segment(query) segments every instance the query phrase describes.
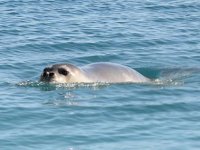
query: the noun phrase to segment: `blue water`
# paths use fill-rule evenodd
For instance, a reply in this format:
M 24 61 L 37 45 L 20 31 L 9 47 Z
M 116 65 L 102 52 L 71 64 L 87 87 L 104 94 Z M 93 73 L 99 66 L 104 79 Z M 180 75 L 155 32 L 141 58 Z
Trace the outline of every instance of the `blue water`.
M 0 150 L 34 150 L 38 149 L 45 150 L 145 150 L 195 150 L 199 149 L 200 145 L 200 51 L 200 0 L 170 0 L 166 1 L 158 0 L 84 0 L 0 0 L 0 7 L 0 116 Z M 70 63 L 80 66 L 96 62 L 108 62 L 119 63 L 133 68 L 148 77 L 157 81 L 150 84 L 112 84 L 50 85 L 37 82 L 40 74 L 46 65 L 57 63 Z

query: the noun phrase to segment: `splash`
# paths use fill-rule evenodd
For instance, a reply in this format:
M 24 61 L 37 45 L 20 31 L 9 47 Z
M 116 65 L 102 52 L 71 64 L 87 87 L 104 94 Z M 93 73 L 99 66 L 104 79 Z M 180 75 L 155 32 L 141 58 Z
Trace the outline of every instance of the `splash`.
M 184 84 L 185 79 L 187 79 L 193 76 L 197 73 L 199 74 L 200 73 L 200 69 L 194 68 L 188 68 L 184 69 L 180 68 L 171 68 L 159 69 L 151 68 L 153 69 L 148 69 L 140 70 L 145 76 L 150 77 L 153 75 L 151 82 L 145 83 L 104 83 L 100 82 L 88 83 L 58 83 L 60 84 L 53 83 L 49 83 L 34 81 L 23 81 L 19 83 L 15 84 L 18 86 L 25 87 L 32 87 L 39 88 L 42 90 L 54 90 L 62 88 L 67 89 L 87 88 L 98 89 L 106 87 L 110 85 L 116 84 L 119 85 L 130 84 L 145 85 L 172 86 L 180 86 Z
M 180 86 L 184 84 L 184 81 L 181 81 L 169 79 L 155 79 L 152 83 L 153 85 L 160 86 Z
M 67 89 L 85 88 L 91 88 L 96 89 L 104 87 L 110 85 L 109 83 L 103 83 L 99 82 L 93 83 L 58 83 L 60 84 L 52 83 L 47 83 L 35 81 L 23 81 L 21 82 L 16 84 L 17 86 L 26 87 L 32 87 L 44 89 L 49 90 L 53 90 L 62 88 Z

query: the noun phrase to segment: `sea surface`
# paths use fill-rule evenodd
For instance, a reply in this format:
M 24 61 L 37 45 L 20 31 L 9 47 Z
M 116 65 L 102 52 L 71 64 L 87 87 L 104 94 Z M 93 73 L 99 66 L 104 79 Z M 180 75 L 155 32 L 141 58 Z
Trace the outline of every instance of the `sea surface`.
M 0 150 L 200 150 L 200 0 L 194 0 L 86 0 L 0 0 L 0 132 Z M 80 67 L 95 62 L 109 62 L 122 64 L 133 68 L 147 77 L 153 79 L 152 83 L 139 84 L 135 83 L 119 84 L 98 83 L 88 84 L 47 84 L 37 81 L 43 69 L 48 65 L 56 63 L 70 63 Z

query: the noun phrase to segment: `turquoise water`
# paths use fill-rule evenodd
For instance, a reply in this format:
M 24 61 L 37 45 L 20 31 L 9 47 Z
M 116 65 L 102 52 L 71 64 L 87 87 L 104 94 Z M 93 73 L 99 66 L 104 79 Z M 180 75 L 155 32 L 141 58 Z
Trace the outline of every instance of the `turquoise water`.
M 0 7 L 0 95 L 0 150 L 33 150 L 37 149 L 48 150 L 121 150 L 129 149 L 140 150 L 173 150 L 194 150 L 200 148 L 200 79 L 200 10 L 200 0 L 171 0 L 167 1 L 155 0 L 142 1 L 138 0 L 131 1 L 121 0 L 65 0 L 0 0 Z M 144 75 L 158 81 L 150 84 L 112 84 L 50 85 L 37 82 L 41 72 L 46 65 L 57 63 L 70 63 L 80 66 L 95 62 L 105 62 L 103 61 L 122 64 L 134 68 Z

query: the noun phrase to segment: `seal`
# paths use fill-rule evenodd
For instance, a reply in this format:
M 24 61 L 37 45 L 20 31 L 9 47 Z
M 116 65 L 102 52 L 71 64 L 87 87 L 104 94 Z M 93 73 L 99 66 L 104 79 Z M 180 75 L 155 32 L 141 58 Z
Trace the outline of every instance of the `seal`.
M 80 67 L 70 64 L 55 64 L 44 69 L 40 77 L 40 81 L 54 83 L 91 83 L 96 82 L 115 83 L 127 83 L 125 82 L 135 83 L 150 82 L 150 79 L 144 76 L 135 70 L 129 67 L 118 64 L 106 62 L 100 62 L 98 63 L 94 63 L 90 64 Z

